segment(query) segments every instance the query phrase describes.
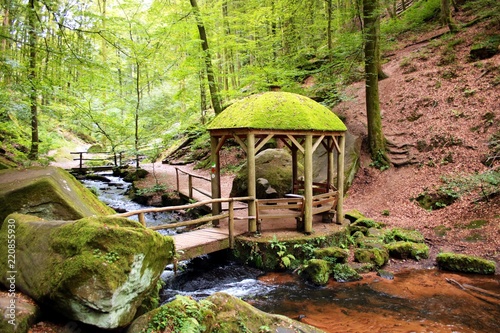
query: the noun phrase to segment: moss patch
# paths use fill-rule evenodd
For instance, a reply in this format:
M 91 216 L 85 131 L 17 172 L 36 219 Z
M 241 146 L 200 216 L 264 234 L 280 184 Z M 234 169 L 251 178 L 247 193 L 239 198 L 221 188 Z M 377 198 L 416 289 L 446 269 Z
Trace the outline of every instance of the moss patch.
M 394 228 L 385 234 L 385 242 L 388 243 L 396 241 L 406 241 L 416 243 L 423 243 L 425 240 L 423 234 L 416 230 L 405 229 L 399 228 Z
M 440 253 L 436 258 L 437 263 L 439 268 L 445 270 L 467 273 L 486 274 L 494 274 L 496 269 L 495 262 L 484 259 L 478 257 L 459 254 L 449 253 Z
M 373 248 L 369 249 L 355 249 L 354 256 L 356 261 L 362 263 L 371 263 L 377 267 L 381 267 L 387 263 L 389 259 L 389 254 L 386 249 Z
M 387 250 L 389 251 L 389 255 L 394 258 L 404 259 L 408 259 L 408 258 L 417 260 L 424 259 L 429 257 L 429 248 L 426 244 L 420 243 L 416 243 L 404 241 L 400 241 L 392 243 L 386 245 Z
M 284 92 L 267 92 L 259 94 L 252 95 L 241 100 L 228 107 L 211 122 L 208 127 L 209 130 L 216 129 L 238 128 L 261 129 L 304 130 L 329 131 L 346 131 L 346 127 L 342 121 L 332 112 L 327 108 L 307 97 L 296 94 Z

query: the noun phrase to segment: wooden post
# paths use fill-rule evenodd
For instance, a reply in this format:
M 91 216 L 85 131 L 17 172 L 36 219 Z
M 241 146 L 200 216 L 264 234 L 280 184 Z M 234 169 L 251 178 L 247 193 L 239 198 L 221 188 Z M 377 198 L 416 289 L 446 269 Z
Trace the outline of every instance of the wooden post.
M 82 172 L 83 166 L 83 152 L 79 152 L 79 168 L 80 170 L 78 171 Z
M 337 183 L 338 195 L 337 208 L 337 212 L 336 216 L 338 224 L 342 224 L 344 219 L 343 210 L 344 186 L 344 170 L 345 148 L 345 134 L 342 134 L 339 138 L 339 143 L 340 151 L 338 155 L 337 164 L 338 162 L 337 169 Z
M 180 193 L 180 187 L 179 174 L 179 170 L 176 166 L 175 171 L 176 169 L 176 182 L 177 192 Z
M 229 205 L 228 210 L 228 218 L 229 222 L 228 226 L 229 236 L 229 248 L 232 249 L 234 248 L 234 201 L 232 200 L 227 204 Z
M 221 198 L 220 170 L 220 160 L 219 151 L 217 150 L 219 139 L 216 137 L 211 136 L 211 147 L 212 165 L 211 176 L 210 174 L 211 180 L 211 195 L 212 199 L 216 199 Z M 222 210 L 222 206 L 220 202 L 213 202 L 212 205 L 212 214 L 216 215 L 220 214 Z M 214 220 L 213 222 L 214 226 L 219 226 L 219 220 Z
M 255 154 L 255 135 L 252 133 L 247 133 L 247 161 L 248 173 L 247 178 L 248 196 L 252 197 L 256 200 L 256 177 Z M 251 200 L 248 204 L 248 216 L 256 216 L 256 204 L 255 200 Z M 248 219 L 248 231 L 256 233 L 257 229 L 257 224 L 255 218 Z
M 292 164 L 292 193 L 296 195 L 295 186 L 298 181 L 298 159 L 297 157 L 298 149 L 293 142 L 291 142 L 291 146 Z M 297 188 L 297 194 L 298 192 L 298 186 Z
M 188 195 L 189 199 L 193 199 L 193 187 L 192 178 L 191 174 L 188 174 Z
M 313 216 L 312 212 L 313 190 L 313 158 L 312 145 L 313 139 L 311 133 L 305 136 L 304 171 L 305 175 L 304 184 L 305 208 L 304 213 L 304 232 L 308 234 L 312 233 Z
M 327 140 L 328 154 L 328 168 L 327 183 L 327 187 L 328 185 L 327 191 L 330 189 L 333 184 L 334 178 L 335 178 L 334 171 L 334 164 L 335 166 L 334 159 L 334 145 L 333 141 L 334 139 L 335 138 L 331 137 Z
M 140 223 L 144 226 L 146 226 L 145 216 L 144 213 L 142 213 L 142 212 L 138 214 L 138 219 Z

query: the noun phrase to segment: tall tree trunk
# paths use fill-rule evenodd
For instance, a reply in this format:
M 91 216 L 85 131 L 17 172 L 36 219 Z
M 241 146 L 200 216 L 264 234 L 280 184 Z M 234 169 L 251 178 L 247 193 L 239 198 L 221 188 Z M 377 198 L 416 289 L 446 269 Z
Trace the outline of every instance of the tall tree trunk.
M 139 61 L 136 61 L 136 80 L 135 84 L 136 94 L 136 102 L 134 122 L 135 123 L 134 140 L 134 146 L 136 157 L 136 169 L 139 169 L 139 114 L 141 102 L 141 97 L 140 80 L 141 70 Z
M 333 61 L 333 57 L 332 53 L 333 51 L 332 30 L 332 20 L 333 8 L 332 1 L 334 0 L 326 0 L 327 2 L 327 21 L 328 19 L 327 26 L 327 43 L 328 47 L 329 61 L 331 62 Z
M 212 64 L 211 56 L 209 48 L 208 40 L 205 28 L 202 19 L 200 11 L 198 6 L 196 0 L 190 0 L 191 5 L 193 9 L 195 15 L 200 38 L 202 41 L 202 49 L 204 53 L 205 64 L 207 76 L 211 98 L 212 105 L 214 109 L 215 114 L 219 114 L 222 110 L 219 98 L 219 94 Z
M 450 32 L 454 33 L 457 32 L 457 28 L 452 17 L 451 12 L 450 4 L 450 0 L 441 0 L 441 21 L 443 25 L 447 25 L 450 31 Z
M 37 60 L 36 62 L 37 52 L 36 46 L 37 41 L 36 20 L 37 20 L 35 0 L 29 0 L 28 7 L 28 21 L 29 57 L 29 71 L 28 76 L 30 87 L 30 91 L 29 95 L 31 116 L 31 146 L 28 158 L 32 160 L 37 160 L 39 153 L 38 115 L 37 97 L 38 93 L 36 79 L 37 78 L 36 71 Z
M 382 129 L 380 109 L 378 85 L 379 63 L 378 53 L 379 43 L 379 12 L 378 14 L 379 5 L 378 0 L 363 0 L 363 14 L 365 46 L 364 48 L 365 58 L 366 104 L 368 131 L 368 138 L 371 157 L 375 166 L 381 169 L 386 169 L 389 165 L 389 161 L 386 151 L 386 141 Z

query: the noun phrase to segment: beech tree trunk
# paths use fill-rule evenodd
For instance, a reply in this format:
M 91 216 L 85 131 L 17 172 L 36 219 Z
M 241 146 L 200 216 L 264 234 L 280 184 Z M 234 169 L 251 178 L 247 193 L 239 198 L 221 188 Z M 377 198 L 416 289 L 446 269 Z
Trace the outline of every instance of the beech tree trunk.
M 37 52 L 36 48 L 37 38 L 36 24 L 37 18 L 36 11 L 35 0 L 29 0 L 28 7 L 28 28 L 29 50 L 29 69 L 28 78 L 30 86 L 30 91 L 29 95 L 31 116 L 31 148 L 28 157 L 32 160 L 37 160 L 39 153 L 39 144 L 38 121 L 38 114 L 37 97 L 38 93 L 36 79 L 37 78 L 36 71 L 36 62 Z
M 195 15 L 200 38 L 202 42 L 202 49 L 204 53 L 205 64 L 207 76 L 211 98 L 212 106 L 214 109 L 216 115 L 220 113 L 222 109 L 219 98 L 219 94 L 212 64 L 211 56 L 209 48 L 208 40 L 206 32 L 201 16 L 198 5 L 196 0 L 190 0 L 191 5 L 193 9 Z
M 368 138 L 371 157 L 375 166 L 381 169 L 386 169 L 389 165 L 389 161 L 386 151 L 386 140 L 383 134 L 381 121 L 379 97 L 378 82 L 380 62 L 379 57 L 379 12 L 378 14 L 379 5 L 378 0 L 363 0 L 363 14 L 365 46 L 364 48 L 365 58 L 366 109 L 367 113 L 368 133 Z
M 450 0 L 441 0 L 441 21 L 443 25 L 447 25 L 451 33 L 457 32 L 457 28 L 452 18 L 450 4 Z

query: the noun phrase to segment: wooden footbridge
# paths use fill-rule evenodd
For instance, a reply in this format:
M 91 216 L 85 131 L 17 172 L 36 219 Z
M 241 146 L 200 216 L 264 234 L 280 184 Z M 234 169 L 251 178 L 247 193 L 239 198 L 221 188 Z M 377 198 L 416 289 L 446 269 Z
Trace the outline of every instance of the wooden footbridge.
M 235 238 L 249 232 L 248 223 L 244 222 L 253 219 L 257 220 L 259 234 L 262 230 L 262 222 L 271 219 L 296 220 L 298 231 L 302 228 L 304 205 L 304 198 L 298 194 L 286 198 L 274 199 L 256 199 L 252 197 L 216 198 L 210 198 L 208 192 L 201 184 L 195 185 L 193 179 L 198 179 L 206 182 L 205 187 L 210 186 L 210 179 L 205 177 L 193 174 L 176 168 L 177 191 L 183 196 L 190 199 L 200 198 L 200 194 L 208 199 L 198 201 L 194 203 L 178 206 L 150 208 L 122 213 L 114 216 L 128 217 L 137 216 L 140 223 L 146 227 L 145 214 L 162 212 L 183 211 L 203 206 L 211 206 L 215 204 L 221 204 L 223 208 L 220 214 L 214 214 L 188 221 L 172 223 L 148 227 L 153 230 L 177 229 L 183 227 L 188 229 L 193 228 L 195 229 L 173 235 L 176 252 L 178 260 L 184 260 L 226 249 L 233 249 L 235 242 Z M 324 214 L 332 219 L 331 210 L 335 208 L 338 194 L 335 190 L 316 195 L 313 201 L 313 214 Z M 249 216 L 247 204 L 252 201 L 256 202 L 257 212 L 256 216 Z M 187 176 L 187 181 L 181 181 L 181 175 Z M 207 224 L 212 221 L 212 226 L 206 227 L 199 227 Z

